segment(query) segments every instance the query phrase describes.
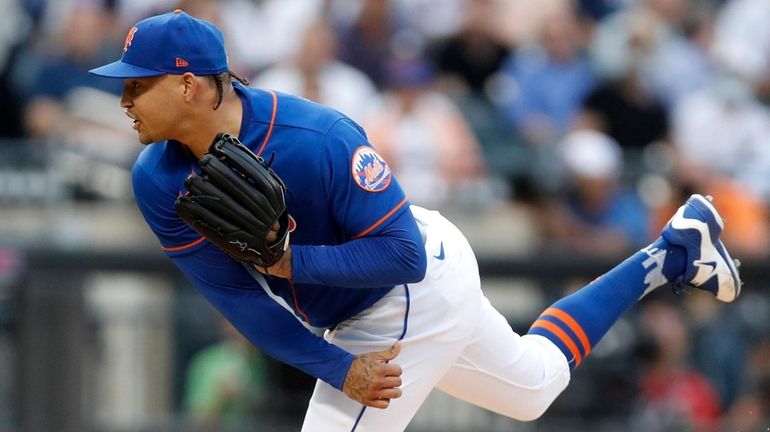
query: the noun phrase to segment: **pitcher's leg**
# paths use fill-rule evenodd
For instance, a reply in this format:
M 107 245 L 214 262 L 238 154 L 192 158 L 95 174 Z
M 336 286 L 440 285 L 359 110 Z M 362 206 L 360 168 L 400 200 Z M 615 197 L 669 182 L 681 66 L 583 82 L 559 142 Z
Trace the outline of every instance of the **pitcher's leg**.
M 568 359 L 572 368 L 577 367 L 620 316 L 643 296 L 652 290 L 669 282 L 685 284 L 711 292 L 719 301 L 732 302 L 740 293 L 741 283 L 736 266 L 719 238 L 724 224 L 709 198 L 694 194 L 675 214 L 654 243 L 636 253 L 614 268 L 585 287 L 558 301 L 544 312 L 528 332 L 548 338 L 556 344 Z
M 570 379 L 570 370 L 564 355 L 553 343 L 539 336 L 521 336 L 513 331 L 505 318 L 484 299 L 479 326 L 470 343 L 437 386 L 442 391 L 473 404 L 518 420 L 531 420 L 540 416 L 566 387 Z
M 693 195 L 675 214 L 664 229 L 660 238 L 648 247 L 636 253 L 604 275 L 578 291 L 554 303 L 534 323 L 527 336 L 520 337 L 511 330 L 504 318 L 485 302 L 481 324 L 471 342 L 439 386 L 449 393 L 478 405 L 518 419 L 532 419 L 540 416 L 569 381 L 569 370 L 579 365 L 619 317 L 641 297 L 667 282 L 685 283 L 710 292 L 722 301 L 732 301 L 739 295 L 741 284 L 737 267 L 719 239 L 724 223 L 707 197 Z

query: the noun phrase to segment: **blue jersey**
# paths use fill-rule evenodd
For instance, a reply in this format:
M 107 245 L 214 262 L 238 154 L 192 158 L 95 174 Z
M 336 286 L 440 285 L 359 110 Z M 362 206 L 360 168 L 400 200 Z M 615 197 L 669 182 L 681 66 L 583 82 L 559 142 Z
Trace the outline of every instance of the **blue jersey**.
M 234 84 L 243 105 L 243 116 L 239 139 L 256 153 L 272 161 L 272 167 L 287 185 L 286 199 L 291 218 L 292 280 L 263 276 L 227 256 L 184 223 L 174 212 L 175 198 L 186 192 L 183 184 L 188 175 L 199 172 L 198 160 L 183 144 L 173 141 L 154 143 L 144 150 L 135 164 L 132 175 L 136 200 L 146 220 L 159 239 L 162 248 L 211 303 L 257 346 L 267 353 L 341 389 L 353 356 L 332 345 L 305 329 L 298 319 L 317 327 L 332 327 L 369 307 L 398 284 L 417 282 L 424 277 L 426 264 L 424 247 L 406 197 L 386 163 L 372 148 L 360 126 L 336 111 L 301 98 Z M 294 312 L 293 316 L 269 296 L 266 289 L 283 298 Z

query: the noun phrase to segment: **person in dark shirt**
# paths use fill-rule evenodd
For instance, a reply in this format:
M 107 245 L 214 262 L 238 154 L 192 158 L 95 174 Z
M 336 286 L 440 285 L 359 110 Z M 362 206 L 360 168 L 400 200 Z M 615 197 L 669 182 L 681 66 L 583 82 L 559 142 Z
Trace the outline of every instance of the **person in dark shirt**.
M 669 123 L 666 110 L 662 102 L 646 89 L 639 76 L 634 73 L 629 73 L 616 80 L 609 80 L 602 83 L 585 98 L 578 119 L 579 127 L 598 130 L 608 134 L 625 149 L 641 149 L 654 142 L 664 140 L 669 136 Z

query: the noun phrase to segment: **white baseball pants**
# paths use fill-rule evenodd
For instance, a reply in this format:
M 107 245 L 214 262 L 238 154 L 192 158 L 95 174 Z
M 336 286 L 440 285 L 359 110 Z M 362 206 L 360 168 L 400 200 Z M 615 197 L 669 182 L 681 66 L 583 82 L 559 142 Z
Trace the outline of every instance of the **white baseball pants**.
M 460 231 L 437 212 L 412 206 L 412 211 L 423 231 L 428 259 L 427 274 L 422 282 L 397 287 L 371 307 L 324 334 L 328 341 L 354 354 L 385 350 L 400 338 L 402 342 L 401 354 L 393 361 L 403 367 L 402 397 L 391 401 L 387 409 L 365 408 L 325 382 L 318 381 L 309 404 L 302 432 L 354 431 L 358 432 L 389 431 L 403 431 L 433 388 L 437 388 L 455 397 L 506 416 L 521 420 L 532 420 L 539 417 L 568 384 L 570 376 L 567 360 L 556 346 L 541 336 L 520 336 L 512 330 L 504 317 L 493 308 L 481 291 L 477 262 L 470 246 Z

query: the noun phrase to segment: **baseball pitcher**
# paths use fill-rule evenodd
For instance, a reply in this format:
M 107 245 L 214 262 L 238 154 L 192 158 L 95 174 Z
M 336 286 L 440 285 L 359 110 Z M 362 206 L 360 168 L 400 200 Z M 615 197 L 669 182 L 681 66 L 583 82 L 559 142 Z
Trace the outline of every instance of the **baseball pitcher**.
M 724 222 L 708 198 L 695 194 L 678 210 L 655 243 L 633 255 L 590 284 L 546 309 L 524 336 L 515 333 L 484 296 L 473 251 L 461 232 L 439 213 L 413 206 L 388 165 L 368 141 L 365 131 L 345 115 L 305 99 L 268 90 L 250 88 L 229 70 L 222 34 L 215 26 L 178 10 L 142 20 L 129 30 L 120 60 L 90 71 L 95 75 L 125 80 L 121 104 L 145 148 L 131 172 L 137 204 L 165 252 L 198 289 L 239 331 L 264 352 L 319 379 L 308 407 L 302 431 L 402 431 L 433 388 L 506 416 L 522 420 L 538 419 L 569 382 L 572 370 L 580 365 L 620 315 L 648 292 L 667 283 L 688 284 L 713 293 L 719 301 L 731 302 L 739 295 L 741 284 L 735 264 L 719 239 Z M 327 329 L 322 338 L 310 332 L 302 323 Z

